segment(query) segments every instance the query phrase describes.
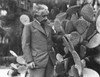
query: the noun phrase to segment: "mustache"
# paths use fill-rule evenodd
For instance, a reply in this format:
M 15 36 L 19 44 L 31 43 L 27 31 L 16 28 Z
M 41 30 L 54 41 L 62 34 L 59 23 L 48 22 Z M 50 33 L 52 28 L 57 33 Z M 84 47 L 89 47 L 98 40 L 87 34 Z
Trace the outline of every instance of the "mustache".
M 47 22 L 47 19 L 45 19 L 40 22 Z

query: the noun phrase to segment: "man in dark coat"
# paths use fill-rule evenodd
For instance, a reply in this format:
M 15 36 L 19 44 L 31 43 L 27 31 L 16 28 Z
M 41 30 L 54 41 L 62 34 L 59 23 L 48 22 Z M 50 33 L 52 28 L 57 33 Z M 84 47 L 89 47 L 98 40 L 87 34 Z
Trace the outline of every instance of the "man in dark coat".
M 56 61 L 54 53 L 52 50 L 53 46 L 52 37 L 52 33 L 53 31 L 51 27 L 46 24 L 47 19 L 46 15 L 48 15 L 49 11 L 48 12 L 48 7 L 44 5 L 34 4 L 33 11 L 35 17 L 34 21 L 24 27 L 22 37 L 22 47 L 24 55 L 24 57 L 26 61 L 27 62 L 29 67 L 32 67 L 29 70 L 29 77 L 53 77 L 53 66 L 55 63 L 55 59 Z

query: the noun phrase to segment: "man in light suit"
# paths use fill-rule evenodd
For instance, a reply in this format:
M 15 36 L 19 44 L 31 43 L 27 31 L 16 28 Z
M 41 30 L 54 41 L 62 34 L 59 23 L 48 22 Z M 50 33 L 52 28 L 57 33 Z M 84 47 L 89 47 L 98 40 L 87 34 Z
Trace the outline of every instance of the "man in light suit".
M 49 15 L 48 7 L 43 5 L 39 5 L 38 3 L 38 5 L 34 4 L 33 7 L 34 7 L 33 9 L 33 13 L 35 17 L 34 21 L 24 27 L 22 37 L 22 46 L 24 57 L 26 61 L 31 68 L 29 70 L 29 77 L 52 77 L 53 75 L 53 66 L 55 63 L 55 59 L 56 61 L 54 53 L 52 50 L 53 43 L 52 40 L 52 31 L 53 31 L 51 27 L 46 24 L 47 18 L 48 13 Z

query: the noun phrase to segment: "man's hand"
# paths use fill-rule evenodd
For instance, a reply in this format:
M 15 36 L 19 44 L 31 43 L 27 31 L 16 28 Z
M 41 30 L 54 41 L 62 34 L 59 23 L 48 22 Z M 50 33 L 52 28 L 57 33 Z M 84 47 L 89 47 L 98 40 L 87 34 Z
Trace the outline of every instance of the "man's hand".
M 31 69 L 35 68 L 35 63 L 33 62 L 31 62 L 27 64 L 28 68 L 32 68 Z

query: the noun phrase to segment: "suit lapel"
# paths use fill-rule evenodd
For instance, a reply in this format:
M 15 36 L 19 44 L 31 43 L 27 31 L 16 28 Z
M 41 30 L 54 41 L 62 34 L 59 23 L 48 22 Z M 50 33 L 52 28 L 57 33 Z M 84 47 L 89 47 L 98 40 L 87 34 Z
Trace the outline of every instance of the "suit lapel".
M 34 20 L 33 25 L 34 27 L 40 31 L 48 37 L 49 36 L 49 31 L 50 31 L 48 26 L 47 26 L 47 23 L 44 29 L 41 27 L 40 23 L 37 20 Z M 45 29 L 45 30 L 44 30 Z
M 45 26 L 45 31 L 48 38 L 49 35 L 49 30 L 48 26 Z
M 33 26 L 44 34 L 47 34 L 45 32 L 38 21 L 36 20 L 34 20 L 33 25 Z

